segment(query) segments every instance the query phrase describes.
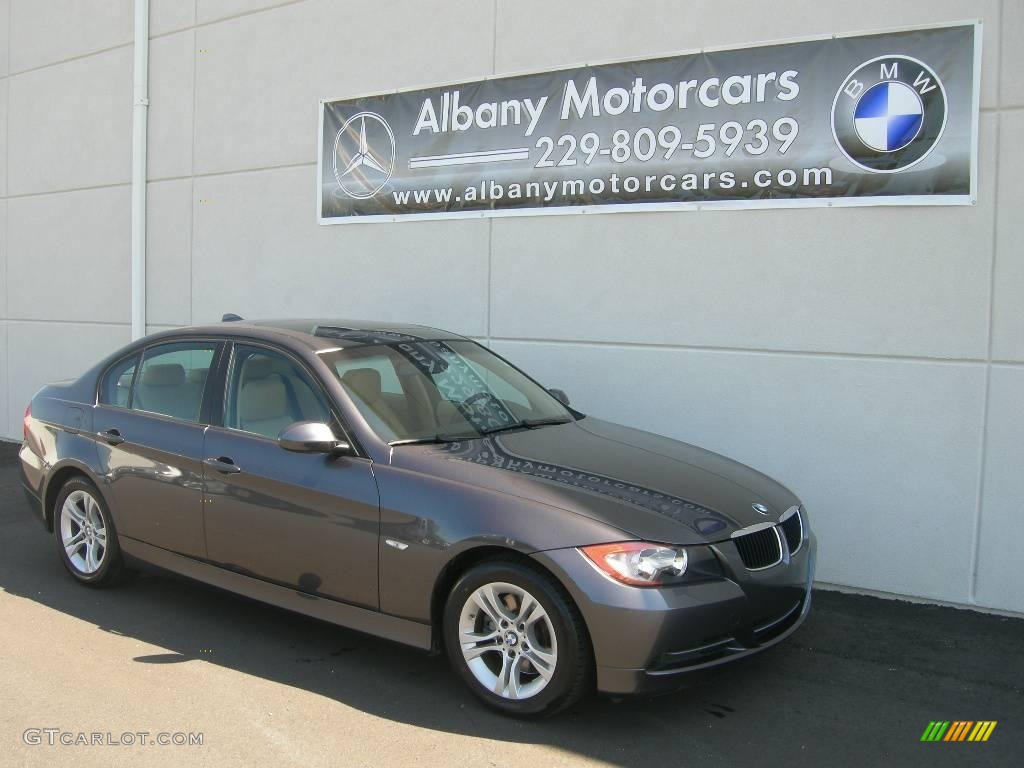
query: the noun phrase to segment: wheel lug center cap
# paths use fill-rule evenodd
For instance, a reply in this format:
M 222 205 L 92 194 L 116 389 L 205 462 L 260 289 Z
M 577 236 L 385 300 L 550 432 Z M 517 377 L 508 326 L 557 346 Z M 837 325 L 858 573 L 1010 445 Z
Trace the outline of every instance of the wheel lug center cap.
M 518 645 L 519 639 L 517 633 L 510 631 L 505 634 L 505 641 L 508 646 L 513 647 Z

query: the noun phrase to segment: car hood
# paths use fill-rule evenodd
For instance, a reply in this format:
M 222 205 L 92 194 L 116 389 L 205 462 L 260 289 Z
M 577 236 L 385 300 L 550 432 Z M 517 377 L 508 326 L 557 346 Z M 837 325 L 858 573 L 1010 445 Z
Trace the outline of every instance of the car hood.
M 619 529 L 631 537 L 675 544 L 707 543 L 727 539 L 736 529 L 777 518 L 799 500 L 783 485 L 741 463 L 685 443 L 586 416 L 577 422 L 498 434 L 491 437 L 437 445 L 395 447 L 392 458 L 394 464 L 460 482 L 485 487 L 577 513 Z M 754 503 L 768 507 L 768 515 L 755 511 Z

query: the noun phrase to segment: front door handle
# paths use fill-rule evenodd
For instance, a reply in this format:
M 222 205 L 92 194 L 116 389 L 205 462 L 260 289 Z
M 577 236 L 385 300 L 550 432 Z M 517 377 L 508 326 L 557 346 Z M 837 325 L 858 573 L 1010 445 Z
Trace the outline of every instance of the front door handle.
M 114 428 L 99 433 L 99 438 L 112 446 L 116 446 L 125 442 L 125 438 L 121 434 L 118 429 Z
M 219 457 L 211 457 L 203 460 L 204 465 L 222 474 L 233 474 L 241 472 L 241 468 L 237 465 L 228 457 L 223 456 Z

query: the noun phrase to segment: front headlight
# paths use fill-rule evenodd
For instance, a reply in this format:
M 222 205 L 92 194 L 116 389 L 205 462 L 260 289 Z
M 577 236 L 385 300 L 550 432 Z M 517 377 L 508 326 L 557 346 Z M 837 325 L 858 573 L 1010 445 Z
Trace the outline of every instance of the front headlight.
M 583 547 L 579 550 L 601 571 L 617 581 L 636 586 L 663 586 L 687 581 L 711 578 L 722 573 L 717 561 L 709 547 L 675 547 L 647 542 L 629 541 L 609 544 L 600 544 Z

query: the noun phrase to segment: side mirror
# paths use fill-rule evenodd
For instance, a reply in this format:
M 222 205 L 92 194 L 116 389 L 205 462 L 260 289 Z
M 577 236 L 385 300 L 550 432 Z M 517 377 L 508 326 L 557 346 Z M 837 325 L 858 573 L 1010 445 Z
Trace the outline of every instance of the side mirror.
M 282 430 L 278 438 L 279 447 L 289 451 L 308 453 L 324 453 L 332 455 L 345 455 L 353 453 L 349 443 L 337 439 L 332 429 L 326 423 L 311 421 L 295 422 Z
M 568 407 L 570 404 L 570 400 L 567 394 L 563 390 L 555 388 L 549 388 L 549 393 L 564 405 Z

